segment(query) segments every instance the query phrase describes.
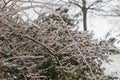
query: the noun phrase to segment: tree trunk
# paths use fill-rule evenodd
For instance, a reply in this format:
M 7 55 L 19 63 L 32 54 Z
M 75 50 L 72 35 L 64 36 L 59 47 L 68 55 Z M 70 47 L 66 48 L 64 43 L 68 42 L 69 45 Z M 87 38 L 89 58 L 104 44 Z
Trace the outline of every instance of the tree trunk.
M 87 31 L 87 11 L 86 4 L 86 0 L 82 0 L 83 7 L 82 7 L 83 19 L 83 27 L 84 31 Z
M 85 10 L 83 13 L 83 27 L 84 31 L 87 31 L 87 12 Z

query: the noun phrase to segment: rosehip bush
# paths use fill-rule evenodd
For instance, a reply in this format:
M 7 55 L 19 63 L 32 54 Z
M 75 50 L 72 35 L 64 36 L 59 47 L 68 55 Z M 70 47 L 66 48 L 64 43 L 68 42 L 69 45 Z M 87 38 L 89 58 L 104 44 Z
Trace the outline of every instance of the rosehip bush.
M 21 22 L 17 23 L 17 18 L 13 18 L 9 17 L 5 19 L 10 22 L 6 24 L 2 21 L 0 21 L 0 73 L 0 79 L 5 79 L 26 80 L 76 80 L 113 80 L 113 78 L 109 76 L 105 76 L 102 69 L 100 67 L 102 60 L 107 60 L 107 55 L 115 53 L 117 50 L 108 43 L 104 41 L 101 41 L 100 43 L 96 40 L 92 39 L 92 33 L 86 32 L 80 32 L 76 30 L 72 30 L 75 26 L 75 21 L 72 19 L 70 19 L 66 12 L 64 14 L 63 11 L 65 9 L 61 9 L 57 12 L 60 14 L 52 14 L 39 16 L 34 22 L 30 24 L 25 22 L 21 20 Z M 8 24 L 12 23 L 7 19 L 13 20 L 12 24 Z M 113 50 L 112 52 L 110 47 L 114 48 L 114 53 Z

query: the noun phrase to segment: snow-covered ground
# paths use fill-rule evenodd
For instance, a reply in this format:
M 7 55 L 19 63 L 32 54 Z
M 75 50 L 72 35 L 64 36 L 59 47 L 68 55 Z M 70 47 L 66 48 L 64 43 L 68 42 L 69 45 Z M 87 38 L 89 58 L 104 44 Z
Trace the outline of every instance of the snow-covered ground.
M 104 62 L 102 65 L 102 67 L 106 68 L 105 69 L 105 71 L 104 71 L 106 75 L 111 75 L 116 77 L 117 76 L 120 80 L 120 54 L 116 54 L 118 55 L 110 55 L 109 58 L 110 59 L 113 61 L 109 63 Z

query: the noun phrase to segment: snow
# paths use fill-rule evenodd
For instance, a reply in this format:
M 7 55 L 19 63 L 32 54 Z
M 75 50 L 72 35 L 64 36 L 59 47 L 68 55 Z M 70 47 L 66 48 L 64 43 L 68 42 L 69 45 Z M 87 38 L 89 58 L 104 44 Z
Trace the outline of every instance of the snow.
M 118 55 L 111 55 L 107 58 L 111 60 L 113 60 L 109 63 L 104 62 L 101 67 L 104 67 L 105 69 L 104 73 L 107 75 L 110 75 L 116 77 L 116 75 L 119 79 L 120 77 L 120 54 L 116 54 Z

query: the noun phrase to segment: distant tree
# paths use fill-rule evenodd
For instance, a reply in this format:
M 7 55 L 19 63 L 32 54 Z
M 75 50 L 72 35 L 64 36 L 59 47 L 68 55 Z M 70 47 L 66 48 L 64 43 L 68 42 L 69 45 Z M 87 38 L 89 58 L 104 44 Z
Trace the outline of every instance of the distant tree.
M 82 14 L 83 26 L 84 31 L 87 31 L 87 19 L 88 17 L 87 16 L 90 11 L 98 11 L 98 12 L 102 11 L 106 12 L 105 11 L 104 7 L 108 5 L 107 4 L 111 2 L 113 0 L 68 0 L 66 1 L 68 5 L 69 4 L 71 6 L 75 6 L 79 8 L 81 12 L 81 13 L 78 14 Z

